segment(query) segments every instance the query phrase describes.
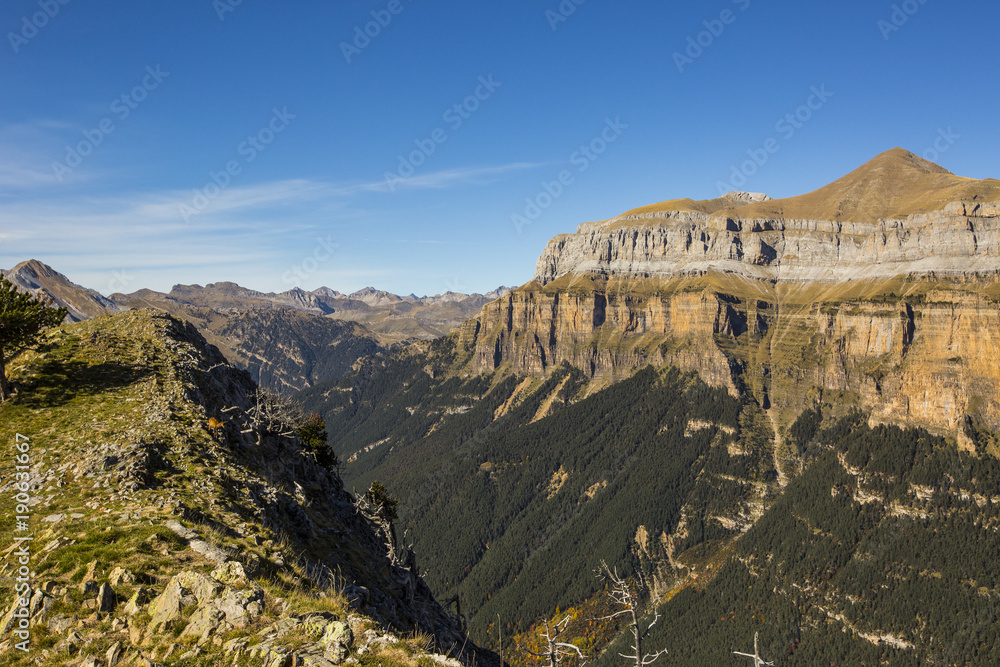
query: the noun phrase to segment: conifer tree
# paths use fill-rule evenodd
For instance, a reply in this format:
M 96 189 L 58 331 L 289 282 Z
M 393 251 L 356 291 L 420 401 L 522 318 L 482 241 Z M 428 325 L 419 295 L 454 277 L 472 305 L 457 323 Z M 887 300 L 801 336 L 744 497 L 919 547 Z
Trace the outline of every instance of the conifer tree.
M 0 276 L 0 403 L 11 397 L 13 390 L 6 375 L 6 362 L 22 351 L 35 345 L 42 331 L 46 328 L 60 324 L 66 316 L 67 312 L 66 308 L 53 308 L 51 298 L 37 296 L 17 290 L 16 286 L 4 277 Z

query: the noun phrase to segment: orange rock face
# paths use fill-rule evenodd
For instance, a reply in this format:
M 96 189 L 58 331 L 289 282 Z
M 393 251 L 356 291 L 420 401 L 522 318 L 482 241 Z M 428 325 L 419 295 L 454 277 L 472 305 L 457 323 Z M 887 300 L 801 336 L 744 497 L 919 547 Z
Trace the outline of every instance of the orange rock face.
M 824 397 L 868 410 L 876 420 L 921 425 L 940 432 L 961 432 L 967 415 L 994 428 L 1000 427 L 1000 287 L 995 280 L 941 283 L 928 280 L 871 282 L 864 285 L 834 286 L 827 284 L 776 285 L 760 281 L 710 275 L 670 280 L 603 280 L 590 277 L 557 281 L 544 287 L 533 282 L 491 303 L 461 329 L 461 342 L 472 354 L 472 372 L 506 371 L 539 376 L 566 362 L 603 383 L 617 380 L 648 364 L 674 366 L 697 373 L 709 384 L 726 388 L 733 394 L 748 392 L 786 424 L 804 409 Z

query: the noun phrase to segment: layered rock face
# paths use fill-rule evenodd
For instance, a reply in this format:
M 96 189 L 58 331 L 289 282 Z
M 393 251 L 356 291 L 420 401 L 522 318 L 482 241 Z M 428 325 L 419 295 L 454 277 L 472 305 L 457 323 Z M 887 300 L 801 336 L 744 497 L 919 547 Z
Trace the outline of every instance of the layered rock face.
M 803 200 L 835 201 L 831 186 L 790 201 L 732 197 L 708 202 L 667 202 L 677 210 L 641 210 L 606 221 L 581 225 L 576 234 L 554 237 L 539 259 L 535 280 L 489 305 L 461 331 L 475 372 L 509 369 L 517 373 L 540 374 L 564 362 L 611 382 L 646 364 L 670 364 L 699 373 L 708 383 L 752 396 L 783 424 L 824 396 L 871 411 L 875 420 L 914 424 L 962 435 L 967 421 L 1000 429 L 1000 370 L 994 339 L 1000 336 L 1000 203 L 981 199 L 993 195 L 995 182 L 960 179 L 907 153 L 892 150 L 842 180 L 842 204 L 825 204 L 821 217 L 742 217 L 758 209 L 804 211 Z M 915 201 L 937 201 L 937 209 L 875 220 L 865 219 L 850 202 L 871 197 L 862 189 L 887 173 L 898 174 L 905 183 L 944 182 L 942 192 L 919 190 Z M 938 202 L 957 187 L 968 199 Z M 835 218 L 840 210 L 849 210 L 862 221 Z M 892 210 L 913 210 L 897 196 Z
M 995 272 L 1000 258 L 1000 203 L 953 202 L 946 210 L 871 223 L 804 219 L 741 219 L 688 211 L 661 212 L 615 218 L 605 222 L 580 224 L 576 234 L 558 236 L 550 241 L 538 261 L 534 279 L 543 285 L 569 273 L 615 276 L 667 277 L 711 271 L 730 272 L 752 278 L 776 281 L 838 281 L 865 278 L 889 278 L 910 273 L 948 275 Z

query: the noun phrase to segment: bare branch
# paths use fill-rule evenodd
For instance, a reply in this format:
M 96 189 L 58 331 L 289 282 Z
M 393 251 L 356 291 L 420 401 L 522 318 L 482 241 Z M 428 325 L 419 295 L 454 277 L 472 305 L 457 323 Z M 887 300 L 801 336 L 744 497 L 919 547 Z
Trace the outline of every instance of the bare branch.
M 610 589 L 607 594 L 613 603 L 623 607 L 619 611 L 596 620 L 611 620 L 623 615 L 632 617 L 628 629 L 632 635 L 632 649 L 634 653 L 630 655 L 619 653 L 621 657 L 634 662 L 636 667 L 647 667 L 668 651 L 664 649 L 656 653 L 642 654 L 642 642 L 649 634 L 650 629 L 657 623 L 660 617 L 658 610 L 654 610 L 654 619 L 643 630 L 640 625 L 640 620 L 643 614 L 642 603 L 647 587 L 640 571 L 635 588 L 617 572 L 617 568 L 611 569 L 603 559 L 597 572 L 597 577 L 610 583 Z
M 600 620 L 602 621 L 607 620 L 611 620 L 621 615 L 632 613 L 630 609 L 626 609 L 614 613 L 608 616 L 597 618 L 593 620 Z
M 548 659 L 549 667 L 559 667 L 567 657 L 575 653 L 580 660 L 586 660 L 586 657 L 578 647 L 569 643 L 557 641 L 558 637 L 565 632 L 571 620 L 571 616 L 567 615 L 561 620 L 552 625 L 548 620 L 544 620 L 545 632 L 540 634 L 540 638 L 544 640 L 546 647 L 545 653 L 538 653 L 525 648 L 525 652 L 535 657 Z

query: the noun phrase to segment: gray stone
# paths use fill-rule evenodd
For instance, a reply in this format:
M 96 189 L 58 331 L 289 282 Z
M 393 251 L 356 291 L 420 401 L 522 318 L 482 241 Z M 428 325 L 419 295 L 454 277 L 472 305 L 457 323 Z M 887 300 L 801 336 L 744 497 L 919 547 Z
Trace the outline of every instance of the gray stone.
M 264 597 L 261 589 L 249 589 L 241 591 L 226 589 L 223 595 L 216 603 L 217 607 L 224 612 L 227 622 L 236 628 L 245 628 L 264 612 Z
M 76 625 L 78 621 L 78 617 L 74 616 L 71 617 L 64 614 L 58 614 L 49 620 L 47 627 L 50 634 L 56 635 L 60 635 Z
M 353 633 L 349 625 L 342 621 L 332 621 L 327 626 L 320 642 L 325 648 L 324 656 L 329 659 L 337 663 L 341 662 L 349 653 L 354 640 Z
M 220 548 L 216 546 L 199 539 L 189 541 L 190 548 L 208 559 L 220 564 L 226 563 L 229 559 L 228 554 Z
M 109 612 L 113 611 L 115 604 L 115 595 L 113 590 L 110 585 L 105 583 L 101 585 L 98 591 L 96 610 L 102 612 Z
M 251 584 L 242 564 L 236 561 L 229 561 L 219 566 L 213 571 L 211 576 L 215 579 L 227 585 L 239 588 L 243 588 Z
M 105 659 L 110 667 L 115 667 L 121 659 L 123 652 L 122 644 L 120 641 L 114 643 L 108 650 L 105 655 Z
M 221 593 L 224 588 L 220 583 L 213 578 L 205 575 L 203 573 L 192 571 L 183 571 L 173 578 L 184 588 L 191 591 L 195 596 L 199 603 L 203 604 L 212 600 Z
M 194 531 L 185 527 L 176 520 L 170 520 L 165 523 L 165 526 L 179 536 L 187 540 L 197 539 L 200 536 Z
M 224 631 L 229 628 L 221 628 L 225 625 L 226 615 L 223 611 L 213 606 L 206 606 L 198 609 L 192 616 L 188 624 L 182 633 L 180 637 L 194 637 L 202 639 L 207 638 L 219 631 Z
M 144 587 L 140 586 L 133 594 L 125 606 L 125 613 L 132 616 L 139 612 L 144 605 L 149 601 L 151 593 L 150 590 Z
M 181 617 L 183 608 L 197 605 L 198 600 L 193 593 L 182 586 L 175 576 L 168 584 L 164 592 L 157 597 L 150 603 L 149 612 L 152 617 L 146 631 L 147 635 L 151 635 L 170 630 Z
M 120 567 L 116 567 L 109 576 L 109 583 L 113 586 L 129 585 L 136 582 L 136 576 L 129 570 Z

